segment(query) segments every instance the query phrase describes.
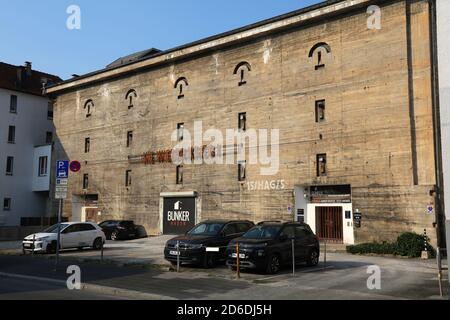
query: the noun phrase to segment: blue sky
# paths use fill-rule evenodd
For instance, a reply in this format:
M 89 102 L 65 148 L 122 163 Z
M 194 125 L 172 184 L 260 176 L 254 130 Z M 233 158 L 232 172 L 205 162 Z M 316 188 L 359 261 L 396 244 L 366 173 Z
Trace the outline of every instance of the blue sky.
M 0 61 L 20 65 L 27 61 L 32 61 L 34 69 L 58 75 L 64 79 L 70 78 L 73 73 L 81 74 L 100 69 L 121 56 L 153 47 L 164 50 L 236 28 L 313 4 L 321 2 L 321 0 L 184 0 L 159 1 L 153 0 L 71 0 L 42 0 L 38 1 L 22 0 L 0 0 Z M 80 6 L 81 12 L 81 30 L 70 30 L 66 28 L 67 15 L 66 10 L 72 4 Z

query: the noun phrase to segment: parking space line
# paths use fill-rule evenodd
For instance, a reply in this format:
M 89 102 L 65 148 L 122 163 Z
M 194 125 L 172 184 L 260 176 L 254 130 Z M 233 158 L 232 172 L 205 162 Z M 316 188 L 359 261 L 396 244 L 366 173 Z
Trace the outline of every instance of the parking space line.
M 330 265 L 323 268 L 319 268 L 306 270 L 302 271 L 296 271 L 296 274 L 309 273 L 317 272 L 326 270 L 334 268 L 335 267 Z M 276 275 L 274 276 L 256 279 L 253 281 L 265 281 L 278 278 L 284 277 L 288 277 L 292 278 L 292 274 L 279 274 L 281 275 Z

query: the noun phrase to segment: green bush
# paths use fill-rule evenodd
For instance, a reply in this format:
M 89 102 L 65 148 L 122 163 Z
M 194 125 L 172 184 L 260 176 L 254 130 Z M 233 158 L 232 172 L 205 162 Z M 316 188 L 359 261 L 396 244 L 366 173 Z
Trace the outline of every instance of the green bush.
M 374 243 L 366 243 L 357 245 L 349 246 L 347 248 L 347 252 L 351 253 L 352 254 L 368 254 L 372 253 L 379 254 L 394 254 L 395 252 L 395 245 L 392 244 L 387 242 L 380 243 L 376 242 L 372 242 Z
M 434 255 L 434 249 L 429 243 L 429 238 L 424 235 L 420 235 L 415 233 L 404 233 L 398 237 L 396 244 L 395 254 L 401 256 L 409 257 L 413 258 L 416 257 L 420 257 L 422 252 L 425 248 L 425 240 L 427 240 L 427 249 L 433 257 Z
M 393 254 L 393 255 L 409 257 L 413 258 L 420 257 L 423 250 L 424 250 L 425 236 L 428 244 L 427 249 L 434 258 L 435 254 L 435 249 L 428 243 L 430 239 L 424 235 L 420 235 L 415 233 L 405 233 L 400 235 L 395 243 L 384 242 L 380 243 L 376 242 L 349 246 L 347 248 L 347 252 L 353 254 Z

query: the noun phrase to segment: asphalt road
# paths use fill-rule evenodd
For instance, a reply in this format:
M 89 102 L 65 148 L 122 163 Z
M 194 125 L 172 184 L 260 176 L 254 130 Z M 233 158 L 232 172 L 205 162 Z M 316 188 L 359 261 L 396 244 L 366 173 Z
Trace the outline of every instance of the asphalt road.
M 108 300 L 117 299 L 117 297 L 92 293 L 87 291 L 69 290 L 65 287 L 53 283 L 42 281 L 35 281 L 0 277 L 0 300 Z
M 355 256 L 344 254 L 329 254 L 326 268 L 322 262 L 318 268 L 299 266 L 296 271 L 296 275 L 292 276 L 290 268 L 286 268 L 281 274 L 274 276 L 250 272 L 242 272 L 240 280 L 236 279 L 236 275 L 222 266 L 209 270 L 187 267 L 183 267 L 181 274 L 158 268 L 137 266 L 117 266 L 109 263 L 101 264 L 94 262 L 82 262 L 63 256 L 60 266 L 55 271 L 53 260 L 45 256 L 0 256 L 0 273 L 12 274 L 54 279 L 61 281 L 67 280 L 66 268 L 71 265 L 78 265 L 82 272 L 82 282 L 95 285 L 142 292 L 163 298 L 202 300 L 206 299 L 219 300 L 276 300 L 280 299 L 299 300 L 310 299 L 331 300 L 335 299 L 346 300 L 387 299 L 439 299 L 436 267 L 433 261 L 429 261 L 376 257 Z M 119 298 L 100 295 L 87 291 L 77 292 L 70 291 L 61 285 L 28 281 L 18 281 L 0 277 L 0 299 L 81 299 L 90 300 Z M 367 285 L 370 275 L 369 269 L 376 265 L 381 272 L 380 289 L 370 289 Z M 448 278 L 446 274 L 444 281 L 446 290 Z

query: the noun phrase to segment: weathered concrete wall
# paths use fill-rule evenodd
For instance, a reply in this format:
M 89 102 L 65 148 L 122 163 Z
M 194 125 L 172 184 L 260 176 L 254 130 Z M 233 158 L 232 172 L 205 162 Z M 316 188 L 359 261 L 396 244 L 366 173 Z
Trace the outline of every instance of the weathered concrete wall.
M 90 174 L 90 193 L 99 193 L 99 207 L 104 218 L 129 218 L 145 226 L 150 234 L 159 233 L 159 193 L 170 191 L 197 191 L 201 197 L 202 218 L 237 218 L 254 220 L 293 219 L 287 212 L 287 207 L 294 207 L 294 186 L 301 185 L 351 184 L 354 192 L 354 206 L 364 213 L 364 226 L 356 231 L 357 241 L 394 239 L 401 231 L 432 232 L 433 217 L 426 214 L 426 207 L 434 201 L 430 193 L 435 183 L 432 135 L 428 25 L 428 8 L 425 1 L 412 5 L 411 27 L 408 33 L 405 2 L 400 1 L 382 7 L 382 30 L 368 30 L 366 10 L 274 35 L 166 66 L 148 70 L 60 95 L 55 106 L 55 123 L 57 131 L 56 159 L 66 155 L 69 159 L 83 161 L 83 171 L 70 177 L 70 194 L 82 195 L 82 173 Z M 171 135 L 181 121 L 191 131 L 195 120 L 202 120 L 204 128 L 236 128 L 239 112 L 246 112 L 248 128 L 280 129 L 280 172 L 270 177 L 261 176 L 258 165 L 248 166 L 247 181 L 285 180 L 285 191 L 249 191 L 237 179 L 237 165 L 202 165 L 184 167 L 184 185 L 175 185 L 176 169 L 172 164 L 143 165 L 130 162 L 127 156 L 172 148 Z M 331 55 L 324 54 L 325 68 L 315 70 L 313 60 L 308 57 L 309 50 L 318 42 L 327 42 L 331 48 Z M 238 86 L 239 78 L 232 72 L 240 61 L 248 61 L 252 67 L 245 86 Z M 316 177 L 316 154 L 326 153 L 328 157 L 328 176 Z M 326 122 L 315 123 L 315 100 L 326 99 Z M 181 75 L 189 80 L 184 99 L 178 100 L 174 83 Z M 139 93 L 133 109 L 129 110 L 125 95 L 130 88 Z M 87 99 L 93 99 L 95 104 L 92 116 L 87 119 L 83 107 Z M 126 148 L 126 132 L 134 130 L 134 142 L 132 148 Z M 125 187 L 125 172 L 132 169 L 133 183 L 129 189 Z M 88 136 L 91 140 L 91 152 L 84 155 L 84 140 Z M 65 216 L 71 216 L 71 198 L 65 204 Z

